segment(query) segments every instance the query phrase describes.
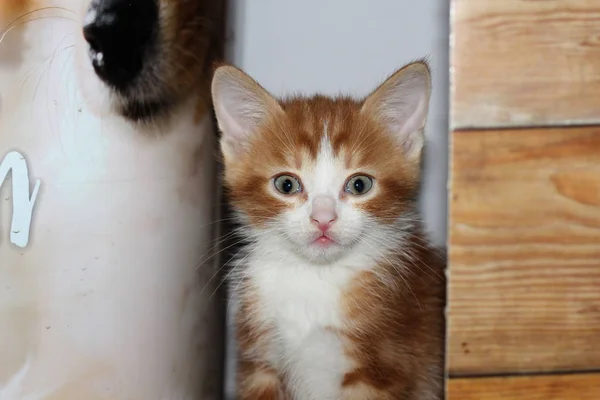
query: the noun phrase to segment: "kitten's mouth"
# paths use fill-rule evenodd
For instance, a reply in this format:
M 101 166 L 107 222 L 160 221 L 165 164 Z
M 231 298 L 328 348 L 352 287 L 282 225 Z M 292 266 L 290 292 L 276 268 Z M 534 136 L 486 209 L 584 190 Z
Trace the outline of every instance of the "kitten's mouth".
M 322 247 L 328 247 L 336 243 L 333 239 L 328 236 L 324 234 L 323 234 L 314 241 L 315 244 Z

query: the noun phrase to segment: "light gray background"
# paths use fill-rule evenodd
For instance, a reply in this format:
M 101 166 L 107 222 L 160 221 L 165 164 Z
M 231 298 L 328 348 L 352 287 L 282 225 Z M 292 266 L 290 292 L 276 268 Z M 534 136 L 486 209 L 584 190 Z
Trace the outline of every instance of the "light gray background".
M 408 62 L 427 56 L 433 71 L 433 90 L 427 132 L 427 148 L 424 167 L 424 181 L 421 204 L 427 226 L 436 245 L 443 246 L 446 242 L 448 138 L 448 98 L 449 0 L 229 0 L 228 60 L 244 70 L 256 79 L 268 90 L 277 95 L 293 92 L 334 94 L 343 93 L 365 95 L 397 68 Z M 228 379 L 228 395 L 233 388 L 232 381 Z

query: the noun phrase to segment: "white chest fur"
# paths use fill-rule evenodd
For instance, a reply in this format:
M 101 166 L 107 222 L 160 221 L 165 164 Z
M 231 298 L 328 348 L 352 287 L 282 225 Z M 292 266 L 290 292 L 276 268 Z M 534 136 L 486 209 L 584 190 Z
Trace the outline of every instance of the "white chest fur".
M 290 379 L 290 388 L 299 400 L 317 399 L 321 400 L 338 399 L 342 379 L 344 374 L 350 367 L 349 361 L 345 355 L 341 338 L 330 329 L 344 327 L 341 299 L 342 291 L 354 272 L 344 267 L 321 266 L 298 263 L 290 264 L 279 261 L 256 260 L 249 265 L 250 276 L 259 291 L 260 303 L 260 317 L 275 326 L 275 339 L 269 354 L 272 363 L 285 370 Z

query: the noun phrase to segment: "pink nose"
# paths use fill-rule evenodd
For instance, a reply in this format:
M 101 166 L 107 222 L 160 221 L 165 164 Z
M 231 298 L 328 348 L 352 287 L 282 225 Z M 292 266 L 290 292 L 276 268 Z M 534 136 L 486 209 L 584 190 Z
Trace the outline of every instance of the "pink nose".
M 313 199 L 312 209 L 311 216 L 310 214 L 311 221 L 317 225 L 318 229 L 322 231 L 323 233 L 327 231 L 335 221 L 337 217 L 335 210 L 335 201 L 332 197 L 320 196 Z

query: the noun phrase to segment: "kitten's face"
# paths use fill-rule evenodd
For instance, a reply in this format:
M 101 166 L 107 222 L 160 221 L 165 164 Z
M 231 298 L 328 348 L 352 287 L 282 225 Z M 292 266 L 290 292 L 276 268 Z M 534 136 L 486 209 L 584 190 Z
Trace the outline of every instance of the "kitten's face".
M 422 142 L 422 132 L 429 94 L 429 74 L 423 63 L 415 71 L 403 71 L 409 74 L 408 85 L 418 85 L 422 90 L 404 86 L 404 99 L 411 103 L 410 108 L 397 98 L 397 87 L 407 80 L 392 76 L 394 91 L 384 85 L 364 102 L 347 99 L 331 99 L 323 97 L 277 101 L 238 70 L 226 66 L 218 70 L 213 85 L 216 111 L 223 134 L 222 143 L 226 169 L 225 180 L 232 202 L 263 246 L 268 243 L 277 252 L 284 247 L 316 263 L 330 262 L 359 253 L 377 258 L 388 250 L 399 246 L 413 215 L 414 201 L 419 184 L 419 161 Z M 386 107 L 390 105 L 401 108 L 391 115 Z M 397 121 L 397 115 L 402 115 L 402 121 Z

